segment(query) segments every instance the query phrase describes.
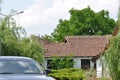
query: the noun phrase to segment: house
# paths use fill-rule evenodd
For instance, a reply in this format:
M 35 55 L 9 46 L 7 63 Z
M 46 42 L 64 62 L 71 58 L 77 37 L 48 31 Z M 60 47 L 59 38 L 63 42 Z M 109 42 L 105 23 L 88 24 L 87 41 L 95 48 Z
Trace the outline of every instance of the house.
M 44 48 L 45 52 L 44 57 L 45 55 L 45 60 L 43 64 L 43 65 L 46 69 L 51 67 L 49 65 L 49 64 L 52 57 L 55 56 L 63 57 L 71 55 L 73 56 L 73 61 L 75 61 L 75 64 L 73 66 L 74 68 L 89 69 L 95 69 L 97 73 L 97 76 L 98 78 L 102 76 L 102 66 L 100 57 L 106 48 L 106 46 L 109 42 L 109 40 L 110 36 L 106 36 L 108 35 L 104 36 L 66 36 L 62 43 L 52 43 L 45 41 L 42 42 L 42 44 Z

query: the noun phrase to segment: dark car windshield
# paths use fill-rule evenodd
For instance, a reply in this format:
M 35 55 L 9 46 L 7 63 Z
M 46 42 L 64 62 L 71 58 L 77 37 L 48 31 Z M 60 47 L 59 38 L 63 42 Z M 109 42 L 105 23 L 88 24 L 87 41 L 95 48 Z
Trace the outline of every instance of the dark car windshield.
M 0 60 L 0 74 L 14 74 L 18 73 L 23 74 L 38 74 L 43 73 L 41 66 L 36 63 L 35 61 L 30 61 L 32 60 L 28 61 L 30 60 L 25 61 L 27 60 Z

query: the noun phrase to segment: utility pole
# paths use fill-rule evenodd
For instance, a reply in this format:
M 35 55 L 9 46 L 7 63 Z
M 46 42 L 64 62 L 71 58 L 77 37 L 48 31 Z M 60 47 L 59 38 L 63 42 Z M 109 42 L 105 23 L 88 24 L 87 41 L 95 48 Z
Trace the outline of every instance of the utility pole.
M 7 14 L 0 13 L 0 15 L 7 17 L 10 17 L 21 14 L 22 13 L 24 13 L 24 11 L 20 11 L 20 12 L 10 15 L 5 15 Z
M 1 15 L 5 17 L 7 17 L 8 24 L 8 28 L 10 25 L 9 21 L 10 23 L 10 18 L 16 15 L 18 15 L 22 13 L 24 13 L 24 11 L 19 11 L 21 12 L 14 13 L 16 14 L 8 15 L 1 13 L 0 14 Z

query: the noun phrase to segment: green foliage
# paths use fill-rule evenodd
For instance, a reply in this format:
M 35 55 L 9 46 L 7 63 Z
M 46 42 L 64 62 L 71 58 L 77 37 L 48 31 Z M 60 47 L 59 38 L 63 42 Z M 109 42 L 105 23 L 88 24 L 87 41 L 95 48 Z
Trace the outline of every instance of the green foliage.
M 18 44 L 19 40 L 19 36 L 18 38 L 19 34 L 17 32 L 21 31 L 19 30 L 21 29 L 17 29 L 22 27 L 16 27 L 16 24 L 12 22 L 14 21 L 10 20 L 13 21 L 8 23 L 9 17 L 5 17 L 5 18 L 0 20 L 0 32 L 1 46 L 1 52 L 0 53 L 3 55 L 12 55 L 10 54 L 15 55 L 20 55 L 20 53 L 17 53 L 21 51 L 19 47 L 18 48 L 19 42 Z
M 22 38 L 21 47 L 23 50 L 24 51 L 20 54 L 23 56 L 34 58 L 36 60 L 41 63 L 42 62 L 44 58 L 43 57 L 43 49 L 40 44 L 36 39 L 30 38 L 24 38 L 23 40 Z
M 120 30 L 120 4 L 119 5 L 119 9 L 118 16 L 118 23 L 117 23 Z M 119 3 L 120 3 L 120 0 L 119 1 Z
M 98 80 L 112 80 L 110 78 L 102 77 Z
M 24 28 L 21 27 L 16 25 L 16 23 L 14 19 L 13 20 L 11 16 L 7 16 L 4 18 L 0 18 L 0 55 L 5 56 L 24 56 L 33 58 L 41 63 L 42 63 L 43 59 L 43 50 L 41 46 L 36 39 L 32 38 L 33 37 L 29 38 L 25 37 L 26 36 L 26 32 L 25 32 Z
M 82 10 L 71 9 L 69 12 L 70 12 L 70 19 L 68 20 L 64 20 L 60 19 L 59 21 L 59 25 L 58 23 L 57 27 L 52 34 L 52 36 L 56 39 L 54 40 L 61 41 L 62 41 L 65 36 L 72 35 L 102 35 L 111 34 L 113 31 L 116 24 L 114 20 L 109 17 L 109 12 L 107 11 L 102 10 L 99 12 L 97 12 L 97 13 L 90 9 L 92 8 L 89 7 L 87 8 L 86 8 Z
M 113 80 L 120 80 L 120 35 L 113 37 L 110 42 L 110 46 L 108 50 L 106 51 L 105 55 L 107 62 L 110 73 L 111 76 Z
M 72 68 L 74 63 L 75 62 L 71 59 L 73 58 L 69 56 L 67 57 L 61 58 L 63 57 L 59 57 L 55 56 L 57 57 L 53 57 L 51 63 L 50 64 L 52 69 L 57 69 L 55 70 L 59 69 L 68 68 Z
M 108 49 L 105 53 L 106 63 L 108 66 L 110 73 L 110 77 L 111 75 L 112 80 L 120 80 L 120 31 L 117 36 L 113 36 L 110 41 L 110 45 Z M 120 30 L 120 5 L 119 7 L 118 20 L 118 24 L 117 22 L 118 26 L 117 26 Z
M 44 40 L 46 40 L 50 42 L 54 42 L 53 37 L 48 35 L 45 35 L 40 37 Z
M 83 80 L 84 76 L 84 72 L 82 70 L 73 68 L 69 68 L 71 69 L 65 69 L 57 70 L 53 70 L 52 73 L 49 74 L 49 76 L 51 76 L 58 80 Z

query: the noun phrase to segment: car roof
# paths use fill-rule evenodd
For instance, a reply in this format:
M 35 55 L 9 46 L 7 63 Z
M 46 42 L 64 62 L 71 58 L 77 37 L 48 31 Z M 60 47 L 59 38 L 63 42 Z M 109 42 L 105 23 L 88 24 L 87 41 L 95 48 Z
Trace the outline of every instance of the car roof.
M 0 59 L 16 59 L 23 60 L 21 59 L 26 60 L 34 60 L 31 58 L 20 56 L 0 56 Z

